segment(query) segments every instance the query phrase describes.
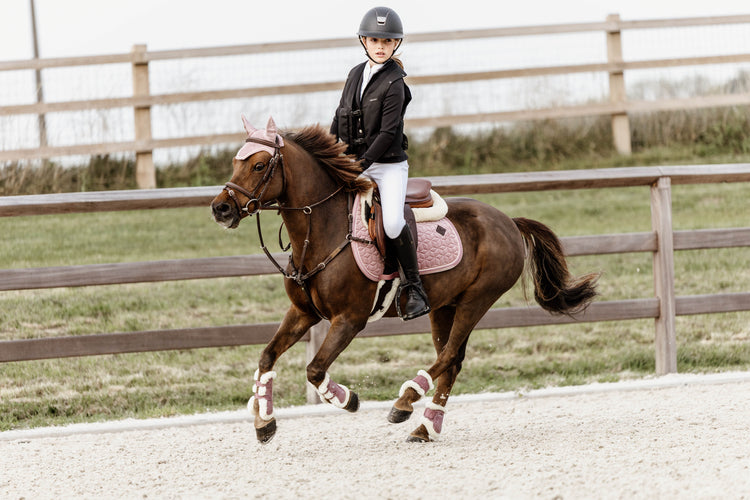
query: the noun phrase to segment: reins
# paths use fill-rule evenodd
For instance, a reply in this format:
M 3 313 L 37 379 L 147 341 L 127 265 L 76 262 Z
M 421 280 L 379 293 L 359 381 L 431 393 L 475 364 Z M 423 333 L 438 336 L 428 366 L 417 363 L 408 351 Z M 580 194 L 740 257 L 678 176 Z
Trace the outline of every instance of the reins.
M 298 285 L 302 286 L 303 282 L 324 269 L 326 266 L 349 243 L 349 235 L 347 235 L 347 240 L 335 250 L 311 271 L 302 275 L 296 267 L 293 260 L 293 254 L 289 256 L 290 263 L 293 269 L 293 273 L 288 273 L 275 259 L 270 252 L 264 242 L 260 220 L 260 213 L 257 211 L 256 220 L 261 248 L 278 270 L 288 279 L 294 280 Z M 302 207 L 286 207 L 279 205 L 267 205 L 260 208 L 263 210 L 271 209 L 279 211 L 302 211 L 307 217 L 308 222 L 307 227 L 307 231 L 303 246 L 300 262 L 304 262 L 309 245 L 312 225 L 312 209 L 321 205 L 331 199 L 343 189 L 342 185 L 325 198 L 315 203 Z
M 344 241 L 337 247 L 322 261 L 309 272 L 303 273 L 302 269 L 310 242 L 312 227 L 312 215 L 313 209 L 322 205 L 332 199 L 345 188 L 343 184 L 319 201 L 302 207 L 287 207 L 279 204 L 278 200 L 274 200 L 262 205 L 259 200 L 265 193 L 273 177 L 277 166 L 281 166 L 282 183 L 284 192 L 286 187 L 286 177 L 284 173 L 283 158 L 278 144 L 269 141 L 248 137 L 245 142 L 254 142 L 274 148 L 274 153 L 262 178 L 251 192 L 241 186 L 231 182 L 226 183 L 224 189 L 235 204 L 240 213 L 245 212 L 249 215 L 256 215 L 256 222 L 261 248 L 274 266 L 287 279 L 291 279 L 304 290 L 315 313 L 322 319 L 327 319 L 315 305 L 306 282 L 313 276 L 320 272 L 353 241 L 368 244 L 374 244 L 374 242 L 353 236 L 353 198 L 350 193 L 347 199 L 348 213 L 348 231 Z M 260 219 L 261 210 L 292 211 L 302 211 L 307 217 L 307 229 L 300 260 L 300 270 L 295 266 L 293 252 L 289 256 L 289 264 L 292 269 L 291 273 L 286 271 L 273 256 L 265 244 Z M 235 190 L 249 199 L 243 207 L 236 196 Z M 279 232 L 279 243 L 284 251 L 290 247 L 284 248 L 281 239 L 282 222 Z M 250 209 L 250 204 L 254 204 L 254 210 Z M 260 193 L 256 195 L 259 189 Z

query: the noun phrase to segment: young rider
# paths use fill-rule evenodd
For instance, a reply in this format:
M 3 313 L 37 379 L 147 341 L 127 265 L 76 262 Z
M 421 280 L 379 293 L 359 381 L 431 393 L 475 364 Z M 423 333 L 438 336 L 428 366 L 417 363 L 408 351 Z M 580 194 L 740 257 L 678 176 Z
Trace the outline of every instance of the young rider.
M 403 319 L 412 319 L 430 312 L 430 306 L 419 275 L 414 239 L 405 221 L 403 211 L 408 175 L 407 142 L 403 132 L 405 110 L 411 99 L 411 93 L 403 79 L 406 75 L 400 60 L 393 56 L 403 40 L 402 22 L 396 12 L 387 7 L 377 7 L 368 11 L 361 21 L 358 33 L 359 39 L 369 60 L 354 67 L 349 74 L 330 131 L 348 145 L 347 153 L 356 155 L 364 169 L 364 173 L 378 185 L 382 205 L 384 229 L 388 240 L 388 252 L 393 251 L 401 269 L 402 288 L 407 294 L 407 301 L 402 313 Z

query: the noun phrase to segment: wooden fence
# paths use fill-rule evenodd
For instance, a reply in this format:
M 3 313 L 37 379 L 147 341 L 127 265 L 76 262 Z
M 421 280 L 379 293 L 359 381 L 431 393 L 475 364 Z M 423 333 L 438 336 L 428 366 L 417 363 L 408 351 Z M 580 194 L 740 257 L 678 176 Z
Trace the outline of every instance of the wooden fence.
M 750 104 L 750 93 L 741 93 L 674 99 L 639 101 L 628 99 L 625 90 L 624 75 L 626 71 L 712 64 L 734 64 L 750 62 L 750 53 L 723 55 L 630 61 L 623 60 L 621 33 L 626 30 L 638 30 L 737 24 L 750 24 L 750 15 L 717 17 L 635 21 L 624 21 L 612 14 L 603 22 L 415 34 L 407 36 L 409 42 L 437 42 L 460 40 L 532 36 L 568 33 L 602 32 L 606 37 L 607 61 L 599 63 L 498 70 L 455 74 L 413 75 L 408 78 L 410 86 L 584 73 L 606 73 L 609 77 L 609 99 L 605 102 L 573 106 L 484 113 L 458 114 L 430 117 L 413 117 L 407 121 L 407 128 L 448 126 L 471 123 L 515 121 L 603 115 L 611 117 L 614 143 L 619 152 L 630 153 L 631 141 L 628 113 L 666 110 L 745 105 Z M 151 95 L 149 83 L 149 62 L 189 58 L 212 58 L 241 55 L 350 47 L 357 44 L 352 38 L 312 41 L 276 43 L 182 50 L 147 51 L 145 45 L 136 45 L 130 54 L 125 54 L 0 62 L 0 71 L 21 70 L 41 70 L 53 68 L 110 64 L 128 64 L 132 65 L 133 96 L 127 97 L 0 106 L 0 116 L 29 114 L 42 116 L 46 113 L 119 108 L 133 108 L 135 129 L 133 141 L 67 146 L 48 146 L 44 144 L 34 148 L 0 151 L 0 162 L 48 158 L 72 155 L 95 155 L 135 151 L 138 186 L 149 189 L 156 186 L 152 154 L 155 149 L 235 143 L 245 138 L 240 134 L 223 134 L 155 139 L 151 131 L 151 107 L 161 105 L 276 95 L 301 94 L 342 89 L 343 81 L 337 81 Z
M 479 329 L 650 318 L 655 318 L 655 354 L 657 375 L 677 371 L 675 316 L 750 310 L 750 292 L 675 297 L 673 251 L 682 250 L 750 246 L 750 227 L 680 231 L 672 231 L 671 184 L 750 182 L 750 164 L 646 167 L 435 177 L 431 179 L 436 190 L 445 196 L 469 194 L 650 186 L 652 232 L 569 237 L 561 238 L 568 256 L 637 252 L 653 253 L 654 296 L 646 298 L 597 302 L 576 319 L 551 315 L 536 307 L 492 308 L 478 324 Z M 278 323 L 254 324 L 0 341 L 0 362 L 121 353 L 243 345 L 268 343 Z M 273 274 L 277 272 L 263 254 L 164 261 L 0 270 L 0 290 L 17 290 Z M 0 197 L 0 216 L 34 215 L 207 206 L 222 187 L 207 187 Z M 429 321 L 425 317 L 409 322 L 386 318 L 369 325 L 359 336 L 366 337 L 430 332 Z M 326 325 L 317 325 L 302 339 L 308 342 L 308 360 L 313 356 L 325 333 Z

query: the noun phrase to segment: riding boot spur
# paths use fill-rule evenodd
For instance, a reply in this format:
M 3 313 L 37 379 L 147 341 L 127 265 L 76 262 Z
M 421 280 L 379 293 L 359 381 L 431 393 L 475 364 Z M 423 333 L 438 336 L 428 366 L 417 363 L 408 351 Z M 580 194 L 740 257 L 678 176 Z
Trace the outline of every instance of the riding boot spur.
M 399 311 L 399 315 L 405 320 L 413 319 L 430 312 L 430 307 L 426 293 L 422 285 L 419 273 L 416 250 L 413 237 L 409 227 L 405 225 L 400 234 L 397 238 L 391 240 L 392 246 L 394 250 L 401 269 L 402 279 L 402 284 L 399 289 L 398 298 L 403 292 L 407 292 L 407 300 L 404 309 Z

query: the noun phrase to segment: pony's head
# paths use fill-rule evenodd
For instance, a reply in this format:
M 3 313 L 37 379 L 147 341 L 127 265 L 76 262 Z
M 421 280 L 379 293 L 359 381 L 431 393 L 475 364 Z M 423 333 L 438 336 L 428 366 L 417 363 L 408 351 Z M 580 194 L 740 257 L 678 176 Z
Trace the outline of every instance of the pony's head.
M 266 129 L 255 129 L 243 115 L 241 120 L 248 135 L 245 142 L 233 159 L 233 175 L 223 191 L 210 203 L 215 221 L 228 228 L 236 228 L 242 218 L 257 212 L 265 202 L 274 200 L 283 187 L 283 175 L 281 171 L 281 151 L 284 146 L 284 140 L 278 133 L 273 117 L 269 117 Z
M 248 135 L 246 142 L 233 159 L 233 175 L 223 190 L 213 201 L 211 205 L 215 221 L 228 228 L 235 228 L 243 218 L 265 208 L 295 210 L 294 206 L 300 209 L 330 198 L 338 191 L 349 191 L 364 192 L 372 186 L 370 179 L 360 175 L 362 171 L 360 163 L 355 157 L 345 154 L 346 146 L 319 125 L 305 127 L 298 132 L 288 133 L 283 137 L 278 134 L 275 123 L 270 118 L 265 130 L 255 129 L 243 116 L 243 122 Z

